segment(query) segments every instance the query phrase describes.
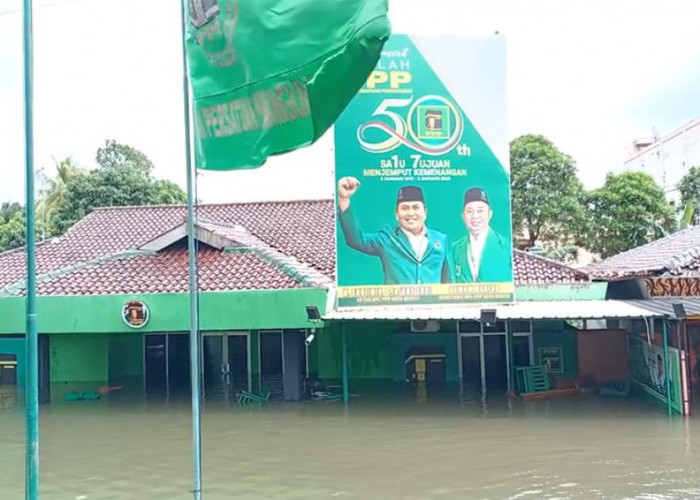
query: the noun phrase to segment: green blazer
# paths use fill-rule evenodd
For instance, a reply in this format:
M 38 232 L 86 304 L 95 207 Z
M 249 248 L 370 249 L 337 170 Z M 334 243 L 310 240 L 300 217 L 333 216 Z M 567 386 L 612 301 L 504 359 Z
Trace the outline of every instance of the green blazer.
M 354 249 L 367 254 L 377 256 L 381 260 L 384 276 L 384 284 L 388 285 L 403 284 L 425 284 L 450 283 L 454 281 L 454 268 L 447 238 L 444 234 L 427 228 L 428 245 L 420 261 L 416 258 L 408 239 L 400 228 L 387 225 L 375 233 L 362 232 L 351 207 L 338 215 L 341 229 L 344 235 L 347 245 Z
M 467 255 L 470 243 L 468 235 L 455 242 L 451 248 L 455 269 L 456 281 L 469 283 L 474 282 L 503 282 L 512 281 L 513 277 L 512 264 L 512 251 L 506 240 L 492 229 L 489 229 L 481 258 L 478 279 L 473 278 Z

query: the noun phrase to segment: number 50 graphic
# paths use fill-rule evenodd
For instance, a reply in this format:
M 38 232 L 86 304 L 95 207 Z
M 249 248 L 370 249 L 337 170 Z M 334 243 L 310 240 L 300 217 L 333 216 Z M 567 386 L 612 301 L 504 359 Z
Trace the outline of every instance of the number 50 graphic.
M 462 138 L 464 130 L 464 120 L 458 107 L 448 99 L 435 95 L 427 95 L 413 102 L 413 98 L 391 98 L 383 100 L 371 115 L 375 117 L 383 117 L 387 120 L 376 119 L 361 125 L 357 131 L 357 139 L 362 148 L 371 153 L 385 153 L 393 150 L 402 144 L 416 151 L 433 156 L 444 154 L 452 150 Z M 395 111 L 410 106 L 405 117 Z

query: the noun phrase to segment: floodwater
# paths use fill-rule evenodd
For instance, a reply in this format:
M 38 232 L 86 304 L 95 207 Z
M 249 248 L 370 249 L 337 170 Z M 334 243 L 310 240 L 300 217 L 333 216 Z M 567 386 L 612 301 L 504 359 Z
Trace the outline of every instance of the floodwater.
M 241 407 L 231 403 L 206 404 L 203 413 L 203 499 L 534 499 L 545 498 L 570 499 L 675 499 L 700 498 L 700 419 L 670 418 L 649 401 L 603 400 L 591 394 L 572 398 L 528 403 L 502 400 L 491 403 L 448 401 L 435 403 L 353 400 L 348 408 L 339 403 L 271 403 L 265 406 Z M 189 403 L 103 401 L 59 402 L 40 408 L 41 499 L 61 500 L 134 499 L 191 499 L 191 425 Z M 0 394 L 0 499 L 23 499 L 24 463 L 24 414 L 13 393 Z

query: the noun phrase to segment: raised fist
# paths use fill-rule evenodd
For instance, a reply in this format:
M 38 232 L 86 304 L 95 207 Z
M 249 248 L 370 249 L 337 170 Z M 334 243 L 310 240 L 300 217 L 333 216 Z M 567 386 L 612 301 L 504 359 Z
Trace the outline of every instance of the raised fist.
M 352 177 L 342 177 L 338 182 L 338 198 L 348 198 L 352 196 L 357 190 L 360 186 L 360 182 L 356 178 Z

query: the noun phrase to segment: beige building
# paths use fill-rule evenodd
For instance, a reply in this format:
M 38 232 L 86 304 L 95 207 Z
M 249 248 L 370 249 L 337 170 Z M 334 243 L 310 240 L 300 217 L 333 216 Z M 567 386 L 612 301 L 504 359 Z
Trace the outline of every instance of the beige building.
M 692 166 L 700 165 L 700 116 L 678 128 L 664 135 L 657 135 L 649 139 L 635 141 L 626 148 L 624 165 L 626 170 L 641 171 L 650 174 L 663 189 L 670 201 L 677 204 L 680 202 L 680 194 L 678 190 L 678 184 L 682 178 Z

